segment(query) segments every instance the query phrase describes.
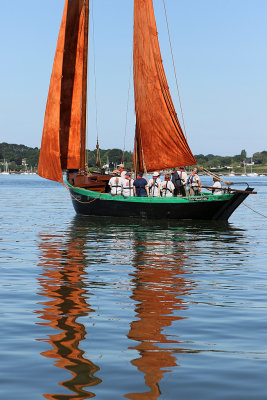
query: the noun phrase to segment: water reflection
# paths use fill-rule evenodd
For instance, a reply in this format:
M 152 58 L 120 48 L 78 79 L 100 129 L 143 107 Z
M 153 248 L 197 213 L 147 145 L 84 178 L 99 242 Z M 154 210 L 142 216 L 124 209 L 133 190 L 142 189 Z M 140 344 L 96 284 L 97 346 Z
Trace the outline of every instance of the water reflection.
M 65 400 L 74 399 L 86 399 L 94 397 L 94 393 L 88 391 L 83 388 L 98 385 L 102 381 L 94 375 L 99 369 L 94 363 L 84 357 L 84 353 L 80 348 L 80 344 L 86 338 L 86 333 L 84 325 L 76 320 L 80 317 L 86 316 L 93 311 L 87 303 L 86 299 L 88 295 L 83 283 L 83 277 L 85 274 L 86 261 L 82 253 L 83 241 L 78 237 L 70 236 L 65 244 L 59 236 L 45 235 L 40 235 L 40 245 L 39 245 L 41 252 L 39 265 L 43 268 L 43 272 L 39 282 L 42 289 L 41 295 L 49 298 L 49 300 L 42 303 L 43 307 L 39 312 L 40 318 L 46 321 L 40 324 L 48 326 L 60 332 L 56 334 L 48 335 L 49 339 L 42 340 L 52 345 L 52 349 L 46 351 L 41 353 L 44 357 L 55 359 L 55 366 L 71 372 L 72 378 L 59 384 L 75 394 L 73 395 L 44 394 L 44 398 Z
M 133 246 L 135 255 L 133 261 L 135 268 L 134 278 L 135 286 L 132 297 L 137 303 L 136 310 L 137 320 L 132 322 L 128 336 L 131 340 L 140 342 L 131 349 L 137 350 L 140 356 L 131 362 L 144 374 L 145 383 L 149 390 L 148 392 L 126 394 L 125 397 L 134 400 L 156 400 L 161 394 L 159 384 L 164 375 L 178 365 L 175 353 L 179 352 L 179 345 L 178 334 L 173 337 L 168 337 L 164 332 L 164 328 L 171 326 L 173 322 L 184 318 L 179 311 L 186 308 L 187 302 L 186 298 L 194 285 L 191 280 L 186 279 L 186 273 L 183 267 L 186 261 L 185 244 L 180 235 L 178 242 L 174 232 L 164 229 L 157 235 L 153 232 L 136 232 Z
M 206 244 L 209 240 L 214 246 L 213 251 L 219 250 L 224 244 L 237 242 L 243 239 L 243 233 L 228 224 L 184 221 L 180 223 L 169 221 L 157 223 L 150 221 L 130 221 L 126 220 L 87 218 L 76 216 L 73 220 L 68 231 L 60 235 L 40 235 L 40 265 L 43 271 L 40 279 L 41 295 L 48 297 L 39 313 L 43 324 L 60 332 L 50 335 L 46 341 L 53 347 L 41 354 L 56 361 L 54 365 L 72 373 L 72 378 L 58 384 L 74 394 L 44 394 L 46 399 L 89 399 L 96 394 L 85 389 L 98 385 L 102 382 L 96 375 L 99 367 L 87 358 L 80 347 L 87 336 L 85 327 L 77 318 L 91 315 L 92 319 L 94 311 L 88 303 L 88 298 L 93 296 L 96 284 L 104 290 L 108 290 L 107 278 L 104 274 L 98 273 L 98 283 L 94 282 L 88 278 L 97 264 L 115 266 L 121 263 L 130 277 L 129 295 L 135 303 L 135 320 L 129 323 L 129 330 L 127 336 L 129 341 L 128 350 L 132 351 L 131 364 L 142 374 L 147 391 L 141 390 L 134 393 L 125 393 L 124 397 L 133 400 L 157 400 L 160 395 L 160 383 L 166 374 L 178 366 L 178 354 L 185 352 L 185 339 L 179 339 L 179 322 L 185 318 L 185 312 L 189 304 L 190 296 L 196 285 L 192 278 L 192 267 L 196 258 L 196 244 L 204 240 Z M 103 385 L 105 382 L 105 375 L 102 371 Z M 119 281 L 120 277 L 114 274 L 114 278 Z M 116 290 L 120 291 L 120 285 L 116 285 Z M 119 341 L 117 336 L 114 340 Z M 118 312 L 124 313 L 122 309 Z

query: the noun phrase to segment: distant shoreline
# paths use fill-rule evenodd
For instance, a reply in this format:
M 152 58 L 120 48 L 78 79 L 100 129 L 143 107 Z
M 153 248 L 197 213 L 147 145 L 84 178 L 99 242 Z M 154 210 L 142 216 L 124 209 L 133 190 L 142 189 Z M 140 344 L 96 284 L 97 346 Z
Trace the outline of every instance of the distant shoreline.
M 247 175 L 253 173 L 260 175 L 267 175 L 267 151 L 256 152 L 251 157 L 247 157 L 247 152 L 243 149 L 239 155 L 229 156 L 221 156 L 210 154 L 206 155 L 200 154 L 194 156 L 196 160 L 197 164 L 217 174 L 228 175 L 232 173 L 237 176 Z M 9 144 L 3 141 L 0 145 L 0 173 L 4 173 L 7 169 L 13 173 L 36 173 L 38 162 L 40 149 L 36 147 L 34 148 L 19 144 Z M 106 167 L 111 170 L 115 168 L 123 159 L 126 169 L 131 169 L 133 162 L 133 151 L 124 151 L 117 148 L 111 149 L 100 149 L 101 165 Z M 96 150 L 87 150 L 87 164 L 89 168 L 95 168 L 96 162 Z

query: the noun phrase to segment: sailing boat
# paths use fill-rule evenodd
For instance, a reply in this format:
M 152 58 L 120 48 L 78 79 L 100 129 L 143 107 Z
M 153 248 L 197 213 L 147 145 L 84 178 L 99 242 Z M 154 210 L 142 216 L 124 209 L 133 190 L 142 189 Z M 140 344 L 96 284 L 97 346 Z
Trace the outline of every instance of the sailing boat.
M 47 102 L 38 169 L 38 174 L 42 177 L 63 183 L 62 171 L 67 169 L 67 183 L 76 213 L 85 215 L 173 219 L 196 219 L 227 220 L 232 213 L 254 189 L 248 187 L 245 191 L 235 191 L 229 188 L 227 193 L 217 196 L 207 193 L 197 196 L 161 198 L 149 198 L 111 196 L 108 192 L 108 182 L 111 176 L 101 173 L 90 173 L 86 171 L 85 155 L 86 149 L 85 137 L 86 127 L 87 79 L 89 7 L 89 0 L 65 0 L 63 15 L 57 45 Z M 154 171 L 166 170 L 179 166 L 188 166 L 197 164 L 188 144 L 178 119 L 171 97 L 162 61 L 152 0 L 134 0 L 134 16 L 133 53 L 136 126 L 134 145 L 134 170 L 147 173 Z
M 3 175 L 9 175 L 9 172 L 8 163 L 5 159 L 3 165 L 4 163 L 4 171 L 0 173 Z
M 247 176 L 253 177 L 258 176 L 258 174 L 254 172 L 253 173 L 252 167 L 254 164 L 252 157 L 251 160 L 251 164 L 250 162 L 251 172 L 246 174 L 248 175 Z

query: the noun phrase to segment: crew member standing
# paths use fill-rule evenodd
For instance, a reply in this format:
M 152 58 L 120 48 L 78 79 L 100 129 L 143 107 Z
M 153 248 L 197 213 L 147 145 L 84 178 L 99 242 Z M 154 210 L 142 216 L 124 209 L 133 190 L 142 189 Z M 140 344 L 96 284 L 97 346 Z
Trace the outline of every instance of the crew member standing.
M 165 179 L 162 183 L 161 181 L 161 193 L 162 197 L 172 197 L 174 193 L 175 187 L 173 183 L 171 181 L 171 174 L 167 174 L 165 175 Z
M 187 195 L 186 190 L 186 185 L 188 178 L 186 171 L 185 172 L 184 167 L 179 167 L 178 171 L 175 170 L 172 174 L 172 183 L 173 183 L 175 187 L 174 196 L 180 195 L 185 196 Z
M 120 173 L 121 178 L 124 179 L 126 174 L 126 170 L 124 168 L 124 164 L 122 163 L 117 166 L 119 167 L 117 167 Z
M 146 179 L 142 177 L 142 173 L 138 173 L 137 179 L 133 181 L 133 187 L 134 195 L 138 197 L 148 197 L 149 195 L 148 184 Z
M 149 196 L 152 197 L 160 197 L 160 192 L 161 180 L 159 177 L 159 173 L 154 171 L 152 179 L 149 180 L 148 184 L 149 192 Z
M 127 172 L 125 176 L 125 179 L 122 180 L 122 195 L 126 198 L 134 195 L 133 189 L 133 185 L 134 181 L 131 176 L 132 175 L 131 172 Z
M 111 177 L 108 184 L 109 184 L 111 191 L 111 195 L 121 195 L 122 191 L 122 179 L 118 170 L 113 171 L 113 172 L 115 176 Z
M 189 177 L 187 181 L 187 182 L 189 186 L 189 192 L 190 196 L 197 196 L 201 194 L 201 181 L 198 175 L 198 170 L 197 168 L 193 168 L 192 172 Z

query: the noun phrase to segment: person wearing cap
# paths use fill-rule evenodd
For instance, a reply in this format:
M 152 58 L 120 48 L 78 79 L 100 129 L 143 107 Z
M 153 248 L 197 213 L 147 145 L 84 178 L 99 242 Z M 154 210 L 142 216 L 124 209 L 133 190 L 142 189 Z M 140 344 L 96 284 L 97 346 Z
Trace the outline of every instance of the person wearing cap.
M 121 195 L 122 193 L 122 179 L 120 175 L 120 171 L 118 170 L 114 170 L 113 172 L 114 176 L 111 178 L 110 179 L 108 184 L 109 184 L 111 191 L 110 190 L 111 195 Z
M 132 176 L 131 172 L 127 172 L 124 179 L 122 179 L 122 195 L 126 198 L 134 195 L 133 189 L 133 185 L 134 181 L 132 178 Z
M 161 183 L 161 193 L 162 197 L 172 197 L 174 194 L 175 187 L 171 180 L 171 174 L 169 173 L 168 172 L 165 176 L 164 182 L 163 180 Z
M 139 172 L 138 172 L 137 176 L 137 180 L 136 178 L 133 183 L 133 187 L 134 195 L 137 197 L 148 197 L 149 195 L 148 184 L 146 179 L 142 176 L 143 174 Z
M 195 166 L 195 168 L 193 168 L 192 172 L 189 177 L 187 181 L 187 182 L 189 186 L 189 192 L 190 196 L 197 196 L 201 194 L 201 183 L 200 179 L 198 175 L 198 170 Z
M 187 195 L 186 190 L 186 186 L 188 178 L 186 171 L 185 172 L 184 167 L 179 167 L 178 172 L 177 170 L 173 171 L 172 176 L 172 183 L 173 183 L 175 187 L 174 196 L 180 195 L 181 196 L 185 196 Z
M 117 166 L 117 167 L 120 173 L 121 178 L 124 179 L 126 174 L 126 170 L 124 168 L 124 164 L 122 163 Z
M 149 196 L 152 197 L 160 197 L 160 192 L 161 180 L 159 177 L 159 173 L 154 171 L 152 179 L 149 180 L 148 184 L 149 192 Z

